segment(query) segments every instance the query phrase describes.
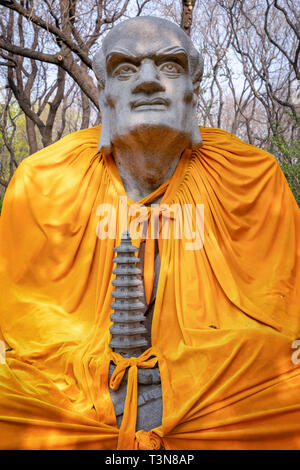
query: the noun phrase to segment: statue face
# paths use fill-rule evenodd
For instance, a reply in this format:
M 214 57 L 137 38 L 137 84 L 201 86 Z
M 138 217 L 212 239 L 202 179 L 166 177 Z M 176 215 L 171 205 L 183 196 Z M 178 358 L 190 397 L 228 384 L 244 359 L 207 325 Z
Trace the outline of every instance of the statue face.
M 149 132 L 154 129 L 163 128 L 189 135 L 193 124 L 194 111 L 193 88 L 192 79 L 189 73 L 189 59 L 185 39 L 177 26 L 162 29 L 154 22 L 146 21 L 128 22 L 131 24 L 118 28 L 118 32 L 114 33 L 114 29 L 110 34 L 110 40 L 105 43 L 106 75 L 106 80 L 104 92 L 104 99 L 107 110 L 105 118 L 110 120 L 110 130 L 112 143 L 120 137 L 124 137 L 140 129 L 145 129 Z

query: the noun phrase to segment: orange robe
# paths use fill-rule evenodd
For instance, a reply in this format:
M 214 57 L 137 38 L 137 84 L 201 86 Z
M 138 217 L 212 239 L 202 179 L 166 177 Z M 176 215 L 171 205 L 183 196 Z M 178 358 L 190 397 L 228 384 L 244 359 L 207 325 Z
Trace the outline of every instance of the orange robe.
M 285 179 L 274 157 L 220 129 L 201 128 L 204 146 L 195 153 L 185 152 L 172 178 L 140 203 L 146 203 L 159 194 L 164 194 L 162 203 L 204 207 L 204 244 L 201 249 L 187 250 L 185 235 L 181 238 L 159 239 L 161 269 L 152 326 L 152 348 L 138 359 L 125 363 L 109 349 L 113 256 L 113 248 L 121 241 L 97 236 L 100 204 L 109 204 L 116 208 L 116 223 L 119 217 L 120 196 L 126 197 L 120 177 L 111 156 L 104 157 L 97 150 L 100 126 L 74 133 L 24 160 L 17 170 L 7 190 L 0 220 L 0 325 L 7 347 L 6 362 L 0 365 L 0 449 L 155 449 L 162 445 L 167 449 L 300 449 L 300 364 L 295 359 L 295 340 L 300 337 L 299 286 L 299 247 L 300 227 L 299 210 Z M 161 426 L 149 432 L 135 431 L 137 367 L 152 367 L 156 360 L 159 365 L 162 383 L 163 419 Z M 118 430 L 108 387 L 108 370 L 111 359 L 119 364 L 112 385 L 117 387 L 125 369 L 129 368 L 128 396 L 124 414 L 124 425 Z M 153 271 L 153 243 L 146 241 L 146 289 L 149 296 Z M 127 199 L 128 208 L 135 203 Z M 176 218 L 170 217 L 171 228 Z

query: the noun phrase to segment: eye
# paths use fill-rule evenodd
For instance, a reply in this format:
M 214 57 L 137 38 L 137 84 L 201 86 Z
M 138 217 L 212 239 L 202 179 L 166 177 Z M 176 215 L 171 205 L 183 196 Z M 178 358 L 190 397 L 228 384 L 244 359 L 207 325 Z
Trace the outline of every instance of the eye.
M 160 67 L 160 71 L 169 76 L 173 76 L 175 77 L 185 72 L 182 66 L 175 62 L 164 62 Z
M 113 77 L 115 77 L 121 80 L 125 80 L 129 78 L 134 74 L 136 73 L 137 69 L 134 65 L 127 63 L 126 64 L 122 64 L 117 67 L 114 71 L 113 73 Z

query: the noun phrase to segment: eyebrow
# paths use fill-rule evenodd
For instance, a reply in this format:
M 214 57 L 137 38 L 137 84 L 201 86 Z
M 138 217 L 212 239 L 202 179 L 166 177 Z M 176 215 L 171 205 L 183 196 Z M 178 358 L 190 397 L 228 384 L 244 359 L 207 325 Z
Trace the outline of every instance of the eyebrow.
M 130 51 L 126 49 L 120 48 L 113 50 L 107 55 L 106 60 L 106 64 L 107 70 L 111 70 L 114 66 L 114 65 L 124 61 L 131 63 L 136 64 L 145 58 L 160 59 L 170 58 L 170 60 L 175 60 L 180 62 L 183 66 L 188 67 L 188 54 L 186 50 L 180 47 L 176 46 L 171 46 L 155 52 L 143 55 L 137 56 Z

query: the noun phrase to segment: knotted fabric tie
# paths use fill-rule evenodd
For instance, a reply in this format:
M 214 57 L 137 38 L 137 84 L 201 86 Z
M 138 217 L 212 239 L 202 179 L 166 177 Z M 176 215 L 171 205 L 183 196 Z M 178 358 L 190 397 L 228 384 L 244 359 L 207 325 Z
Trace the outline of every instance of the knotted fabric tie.
M 157 357 L 154 356 L 153 349 L 151 347 L 138 357 L 126 358 L 115 352 L 111 352 L 111 360 L 117 365 L 110 379 L 110 388 L 113 390 L 118 390 L 127 368 L 129 368 L 126 398 L 122 423 L 119 432 L 118 443 L 117 450 L 133 450 L 135 447 L 135 435 L 137 415 L 138 385 L 138 368 L 145 369 L 154 367 L 157 362 Z
M 148 432 L 143 430 L 141 430 L 136 432 L 136 445 L 135 449 L 138 450 L 157 450 L 161 449 L 162 445 L 162 442 L 159 436 L 152 430 Z
M 159 205 L 157 212 L 161 210 L 163 205 L 166 208 L 166 204 L 169 205 L 173 203 L 174 197 L 183 179 L 192 158 L 192 149 L 185 149 L 182 154 L 174 174 L 152 193 L 140 200 L 137 204 L 141 206 L 147 205 L 152 201 L 154 201 L 163 196 Z M 145 252 L 144 279 L 146 300 L 148 305 L 150 302 L 152 293 L 154 276 L 154 264 L 155 240 L 148 236 L 146 240 Z M 118 194 L 123 197 L 127 197 L 120 174 L 115 164 L 114 159 L 112 154 L 101 154 L 112 181 Z M 150 209 L 148 208 L 145 215 L 148 222 Z M 136 239 L 131 234 L 133 241 Z M 136 205 L 132 200 L 132 206 Z M 166 210 L 164 216 L 168 215 Z M 158 244 L 160 245 L 160 240 L 158 240 Z M 159 250 L 161 253 L 161 249 L 159 245 Z M 127 230 L 125 226 L 123 230 Z
M 140 214 L 136 219 L 137 223 L 142 227 L 140 231 L 141 235 L 138 240 L 130 230 L 130 233 L 133 240 L 133 244 L 137 243 L 139 248 L 141 242 L 145 240 L 144 267 L 144 276 L 145 298 L 148 305 L 149 305 L 151 299 L 153 287 L 154 277 L 155 251 L 155 240 L 157 239 L 159 244 L 161 238 L 168 237 L 170 233 L 170 226 L 167 226 L 162 237 L 162 232 L 164 224 L 170 224 L 170 220 L 174 220 L 177 215 L 170 211 L 166 204 L 157 205 L 155 208 L 150 208 L 137 203 L 134 207 L 138 209 L 140 208 Z M 144 226 L 146 223 L 146 231 Z

